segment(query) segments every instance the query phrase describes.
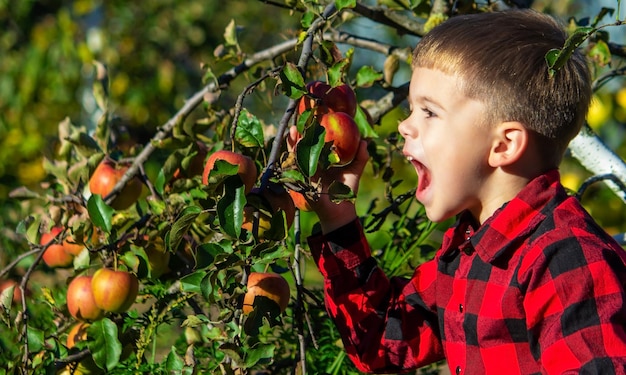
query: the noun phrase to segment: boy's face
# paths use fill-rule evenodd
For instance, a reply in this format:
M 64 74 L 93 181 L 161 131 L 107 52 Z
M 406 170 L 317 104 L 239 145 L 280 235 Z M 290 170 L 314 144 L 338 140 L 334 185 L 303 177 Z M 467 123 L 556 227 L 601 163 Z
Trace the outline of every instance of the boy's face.
M 418 184 L 415 197 L 425 206 L 428 217 L 433 221 L 440 221 L 450 218 L 468 208 L 476 218 L 480 218 L 481 211 L 487 202 L 482 188 L 489 175 L 488 158 L 492 142 L 490 127 L 481 123 L 486 108 L 483 103 L 465 96 L 460 87 L 460 78 L 447 74 L 435 69 L 415 68 L 412 75 L 408 100 L 411 108 L 411 115 L 399 125 L 398 130 L 405 140 L 403 152 L 415 168 L 418 175 Z

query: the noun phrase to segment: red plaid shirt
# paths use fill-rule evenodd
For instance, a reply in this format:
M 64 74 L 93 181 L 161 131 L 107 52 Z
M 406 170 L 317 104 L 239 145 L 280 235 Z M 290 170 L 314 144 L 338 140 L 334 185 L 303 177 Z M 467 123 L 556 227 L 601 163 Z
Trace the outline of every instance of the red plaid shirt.
M 309 242 L 320 271 L 324 275 L 327 310 L 341 332 L 347 353 L 360 370 L 368 372 L 397 372 L 413 369 L 446 358 L 452 374 L 497 374 L 572 373 L 599 374 L 626 373 L 626 252 L 594 222 L 575 198 L 568 196 L 559 182 L 559 173 L 555 170 L 537 178 L 480 227 L 467 215 L 461 215 L 457 224 L 446 232 L 442 246 L 433 259 L 417 267 L 411 279 L 387 278 L 376 264 L 358 220 L 324 236 L 311 236 Z

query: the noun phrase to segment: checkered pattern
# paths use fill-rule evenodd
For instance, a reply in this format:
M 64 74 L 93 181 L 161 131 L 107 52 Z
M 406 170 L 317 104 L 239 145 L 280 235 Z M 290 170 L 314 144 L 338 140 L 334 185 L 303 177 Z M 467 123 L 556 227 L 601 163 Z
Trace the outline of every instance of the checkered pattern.
M 626 374 L 626 253 L 592 219 L 574 198 L 568 197 L 559 182 L 559 173 L 555 169 L 533 180 L 518 196 L 501 208 L 483 226 L 477 226 L 469 215 L 463 213 L 455 226 L 447 231 L 441 248 L 434 259 L 419 266 L 410 279 L 387 278 L 377 266 L 358 220 L 326 235 L 311 236 L 308 242 L 325 281 L 327 310 L 341 332 L 347 353 L 359 369 L 366 372 L 397 372 L 417 368 L 443 358 L 447 359 L 452 374 L 557 374 L 570 373 L 601 374 Z

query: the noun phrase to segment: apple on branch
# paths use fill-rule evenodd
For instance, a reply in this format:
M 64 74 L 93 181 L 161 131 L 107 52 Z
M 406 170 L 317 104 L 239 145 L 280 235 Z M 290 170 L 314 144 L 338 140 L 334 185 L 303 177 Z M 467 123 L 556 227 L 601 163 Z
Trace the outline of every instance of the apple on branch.
M 106 268 L 101 268 L 95 272 L 91 281 L 91 288 L 96 306 L 105 311 L 119 313 L 127 311 L 134 302 L 138 294 L 138 278 L 133 274 L 125 271 Z
M 96 305 L 94 295 L 91 288 L 92 276 L 81 275 L 74 278 L 70 283 L 67 290 L 66 300 L 68 309 L 71 315 L 76 319 L 83 321 L 94 321 L 104 317 L 104 311 Z
M 66 268 L 72 266 L 76 250 L 73 243 L 71 244 L 64 242 L 50 244 L 45 250 L 43 254 L 42 259 L 46 265 L 52 268 Z M 41 235 L 40 242 L 41 245 L 45 245 L 49 243 L 62 233 L 63 228 L 59 227 L 53 227 L 50 232 L 44 233 Z M 82 250 L 81 246 L 80 250 Z
M 90 178 L 89 183 L 89 189 L 92 194 L 99 194 L 104 198 L 108 196 L 130 167 L 116 162 L 109 158 L 105 158 L 96 168 Z M 110 205 L 117 210 L 125 210 L 134 204 L 138 199 L 142 191 L 142 182 L 136 175 L 127 182 L 127 183 L 113 200 Z
M 254 309 L 254 302 L 257 297 L 264 297 L 276 303 L 282 313 L 285 311 L 288 305 L 290 297 L 290 291 L 288 283 L 281 274 L 266 272 L 251 272 L 248 277 L 247 284 L 247 290 L 244 297 L 242 310 L 244 314 L 250 314 Z
M 332 112 L 343 112 L 352 117 L 356 116 L 357 104 L 356 94 L 348 84 L 342 84 L 335 87 L 321 81 L 311 81 L 305 86 L 309 94 L 302 97 L 298 103 L 298 114 L 302 114 L 305 110 L 313 110 L 315 115 L 320 115 Z
M 324 142 L 332 142 L 331 146 L 331 153 L 330 158 L 331 166 L 341 167 L 349 164 L 354 160 L 360 144 L 361 136 L 357 125 L 353 118 L 344 112 L 333 112 L 321 116 L 319 123 L 325 130 Z
M 209 185 L 210 172 L 214 170 L 216 161 L 221 160 L 225 161 L 233 165 L 238 166 L 237 174 L 240 178 L 245 187 L 245 192 L 248 193 L 252 190 L 257 178 L 257 168 L 253 160 L 248 156 L 228 150 L 218 150 L 210 155 L 207 159 L 202 176 L 202 181 L 205 185 Z

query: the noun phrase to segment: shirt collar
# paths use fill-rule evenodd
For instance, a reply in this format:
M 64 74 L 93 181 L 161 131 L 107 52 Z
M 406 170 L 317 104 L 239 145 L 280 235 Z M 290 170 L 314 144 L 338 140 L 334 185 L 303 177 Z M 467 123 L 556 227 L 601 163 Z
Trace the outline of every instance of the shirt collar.
M 558 170 L 554 169 L 547 172 L 534 179 L 525 187 L 510 201 L 505 204 L 480 226 L 467 211 L 460 215 L 456 225 L 448 232 L 452 237 L 444 240 L 443 249 L 447 253 L 446 245 L 452 247 L 464 246 L 469 234 L 469 243 L 485 262 L 492 262 L 509 249 L 519 246 L 546 216 L 543 210 L 553 206 L 554 198 L 560 195 L 566 195 L 565 191 L 559 183 L 560 177 Z

